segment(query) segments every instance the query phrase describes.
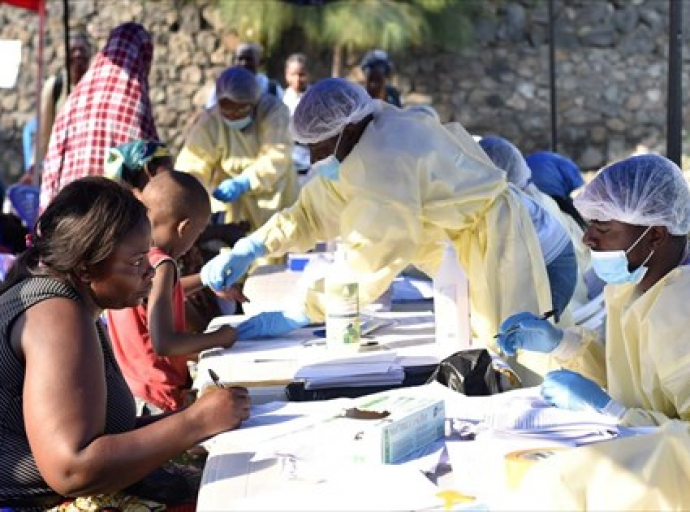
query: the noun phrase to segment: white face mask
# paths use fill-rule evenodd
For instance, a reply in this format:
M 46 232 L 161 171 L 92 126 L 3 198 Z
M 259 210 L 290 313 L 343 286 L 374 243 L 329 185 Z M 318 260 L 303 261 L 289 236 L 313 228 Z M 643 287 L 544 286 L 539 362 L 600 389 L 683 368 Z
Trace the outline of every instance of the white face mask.
M 224 123 L 230 128 L 236 130 L 242 130 L 251 124 L 252 120 L 251 114 L 243 118 L 235 120 L 231 120 L 224 117 L 223 118 Z
M 627 255 L 650 230 L 653 226 L 649 226 L 627 250 L 603 251 L 599 251 L 591 250 L 591 259 L 592 267 L 596 274 L 605 282 L 611 284 L 639 283 L 645 275 L 649 267 L 645 266 L 654 253 L 654 249 L 639 267 L 631 272 L 628 270 L 629 264 Z
M 340 141 L 344 130 L 339 134 L 333 154 L 312 164 L 313 171 L 319 174 L 328 180 L 336 182 L 339 180 L 339 175 L 341 163 L 336 156 Z

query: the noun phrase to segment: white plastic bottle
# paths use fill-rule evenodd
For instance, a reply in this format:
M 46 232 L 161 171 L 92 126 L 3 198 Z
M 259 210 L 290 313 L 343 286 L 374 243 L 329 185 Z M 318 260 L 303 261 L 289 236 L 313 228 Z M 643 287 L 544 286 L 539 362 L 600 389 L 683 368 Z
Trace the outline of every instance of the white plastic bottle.
M 359 289 L 357 281 L 350 271 L 347 261 L 347 249 L 345 244 L 337 243 L 332 269 L 325 278 L 326 334 L 327 348 L 335 350 L 351 349 L 355 350 L 359 347 L 361 331 L 359 305 Z
M 441 357 L 446 357 L 461 350 L 473 348 L 470 324 L 469 289 L 467 276 L 460 265 L 451 241 L 445 241 L 441 263 L 437 272 L 433 279 L 433 288 L 436 343 Z

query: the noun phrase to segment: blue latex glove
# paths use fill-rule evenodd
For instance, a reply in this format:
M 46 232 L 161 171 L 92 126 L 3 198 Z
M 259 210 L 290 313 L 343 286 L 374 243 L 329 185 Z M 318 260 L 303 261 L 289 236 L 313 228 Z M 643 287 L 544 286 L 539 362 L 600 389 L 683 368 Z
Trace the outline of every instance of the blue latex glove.
M 238 325 L 237 330 L 237 339 L 240 340 L 284 335 L 298 328 L 304 327 L 310 323 L 310 319 L 302 312 L 264 312 L 252 317 Z
M 578 411 L 592 409 L 602 412 L 612 399 L 599 385 L 577 373 L 569 370 L 557 370 L 548 373 L 544 378 L 541 388 L 541 395 L 547 401 L 560 408 Z
M 241 175 L 235 178 L 229 178 L 221 182 L 212 195 L 217 200 L 225 202 L 235 202 L 242 195 L 249 190 L 250 184 L 249 178 Z
M 524 312 L 510 316 L 501 325 L 497 341 L 500 348 L 505 354 L 510 356 L 515 355 L 518 349 L 547 353 L 553 351 L 560 343 L 563 338 L 563 331 L 553 325 L 547 320 L 528 312 Z
M 231 251 L 227 252 L 222 252 L 205 264 L 200 271 L 200 277 L 203 284 L 212 288 L 217 291 L 225 289 L 229 287 L 243 275 L 244 275 L 252 262 L 267 252 L 266 246 L 262 242 L 251 237 L 246 237 L 237 241 Z

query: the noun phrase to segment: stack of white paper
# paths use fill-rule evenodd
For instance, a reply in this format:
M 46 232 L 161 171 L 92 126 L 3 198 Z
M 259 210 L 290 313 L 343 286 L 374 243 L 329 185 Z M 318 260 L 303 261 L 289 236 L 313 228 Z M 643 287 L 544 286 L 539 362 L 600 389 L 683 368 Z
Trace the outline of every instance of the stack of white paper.
M 315 389 L 333 387 L 348 387 L 390 385 L 401 384 L 404 378 L 404 368 L 396 362 L 396 352 L 391 350 L 378 350 L 380 351 L 354 353 L 350 356 L 343 355 L 330 359 L 326 358 L 315 361 L 300 368 L 295 375 L 295 380 L 303 380 L 305 384 L 305 389 Z
M 593 411 L 572 411 L 549 406 L 526 409 L 505 409 L 501 411 L 493 411 L 485 417 L 482 425 L 491 430 L 548 441 L 564 442 L 581 445 L 613 438 L 618 435 L 618 429 L 615 419 Z

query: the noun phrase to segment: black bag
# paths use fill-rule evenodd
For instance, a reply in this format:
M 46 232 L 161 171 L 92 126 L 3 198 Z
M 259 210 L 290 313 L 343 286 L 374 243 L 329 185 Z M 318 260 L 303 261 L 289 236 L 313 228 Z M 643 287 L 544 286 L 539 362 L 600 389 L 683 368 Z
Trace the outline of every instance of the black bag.
M 451 389 L 468 396 L 485 396 L 499 393 L 521 387 L 520 379 L 507 364 L 499 362 L 495 363 L 489 352 L 485 349 L 474 349 L 458 352 L 441 361 L 436 369 L 427 382 L 437 381 Z

